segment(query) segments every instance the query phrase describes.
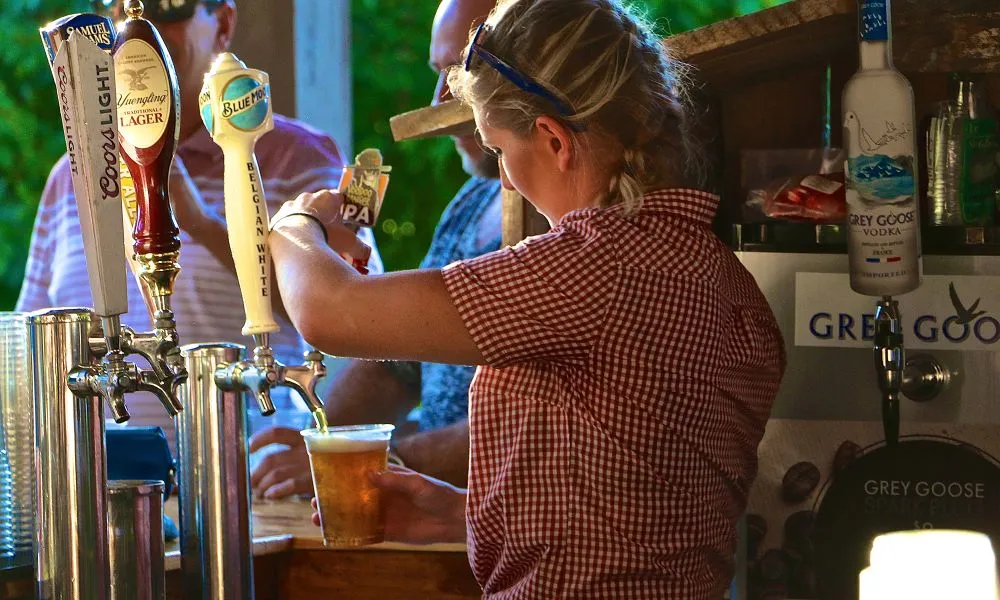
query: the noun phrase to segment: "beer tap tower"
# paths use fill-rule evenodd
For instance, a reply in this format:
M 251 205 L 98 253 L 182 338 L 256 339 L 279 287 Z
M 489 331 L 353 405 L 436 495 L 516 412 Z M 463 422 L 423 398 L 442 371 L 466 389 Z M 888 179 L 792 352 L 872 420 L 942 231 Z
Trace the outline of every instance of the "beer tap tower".
M 53 22 L 41 30 L 54 77 L 82 231 L 95 310 L 102 320 L 98 324 L 88 308 L 60 308 L 38 311 L 27 318 L 36 422 L 35 429 L 37 484 L 36 582 L 38 599 L 105 599 L 113 584 L 108 555 L 103 398 L 117 423 L 129 420 L 124 394 L 145 390 L 155 393 L 172 417 L 182 409 L 175 392 L 187 374 L 177 358 L 177 339 L 168 302 L 154 332 L 138 333 L 121 324 L 120 316 L 127 311 L 119 163 L 119 151 L 142 180 L 136 241 L 144 253 L 157 255 L 151 277 L 162 283 L 166 296 L 176 271 L 168 276 L 160 247 L 170 248 L 175 259 L 180 246 L 164 186 L 156 186 L 156 174 L 167 174 L 178 134 L 177 104 L 179 100 L 172 65 L 155 29 L 141 17 L 141 3 L 130 2 L 130 18 L 116 38 L 111 20 L 93 15 L 73 15 Z M 162 115 L 163 125 L 137 142 L 120 128 L 122 98 L 130 97 L 117 56 L 139 44 L 155 87 L 149 94 L 162 102 L 145 114 Z M 142 370 L 125 358 L 133 353 L 144 356 L 153 368 Z
M 274 386 L 287 386 L 299 392 L 317 417 L 322 419 L 323 407 L 315 392 L 316 381 L 326 374 L 321 352 L 306 352 L 304 366 L 289 367 L 276 362 L 267 337 L 279 329 L 272 313 L 271 261 L 267 243 L 269 217 L 261 177 L 253 150 L 258 138 L 273 128 L 268 74 L 249 68 L 230 52 L 218 56 L 205 80 L 199 100 L 201 116 L 214 141 L 223 149 L 225 172 L 225 210 L 230 242 L 247 318 L 242 334 L 254 337 L 253 360 L 245 360 L 245 347 L 234 344 L 202 344 L 185 346 L 182 351 L 191 380 L 182 392 L 187 409 L 179 422 L 180 487 L 182 562 L 184 598 L 245 600 L 253 597 L 252 550 L 246 424 L 246 392 L 254 393 L 261 414 L 270 415 L 275 409 L 269 393 Z

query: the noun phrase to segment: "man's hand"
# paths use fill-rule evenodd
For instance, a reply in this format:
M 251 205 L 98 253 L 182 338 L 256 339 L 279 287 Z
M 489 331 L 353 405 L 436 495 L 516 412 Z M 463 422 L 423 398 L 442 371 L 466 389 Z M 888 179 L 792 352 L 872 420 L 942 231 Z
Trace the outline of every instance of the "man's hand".
M 257 432 L 249 441 L 249 451 L 253 452 L 271 444 L 282 444 L 290 447 L 265 456 L 251 475 L 251 487 L 259 498 L 276 499 L 296 494 L 312 494 L 313 490 L 309 460 L 303 438 L 298 430 L 285 427 L 272 427 Z
M 180 156 L 175 156 L 171 166 L 168 181 L 168 191 L 173 210 L 179 227 L 190 234 L 194 238 L 199 238 L 198 234 L 205 229 L 206 223 L 213 220 L 221 220 L 219 216 L 214 214 L 207 206 L 189 174 Z
M 371 475 L 373 484 L 381 490 L 382 509 L 385 520 L 385 540 L 412 544 L 453 543 L 466 542 L 465 509 L 467 492 L 441 481 L 395 465 L 389 465 L 388 471 Z M 320 526 L 318 511 L 312 517 L 313 525 Z M 313 509 L 318 510 L 315 497 L 312 503 Z
M 229 271 L 235 274 L 235 267 L 228 241 L 227 226 L 223 217 L 207 205 L 180 157 L 175 155 L 168 179 L 168 190 L 173 211 L 179 227 L 191 236 L 196 243 L 204 247 Z M 280 299 L 276 296 L 274 301 L 276 309 L 283 314 Z

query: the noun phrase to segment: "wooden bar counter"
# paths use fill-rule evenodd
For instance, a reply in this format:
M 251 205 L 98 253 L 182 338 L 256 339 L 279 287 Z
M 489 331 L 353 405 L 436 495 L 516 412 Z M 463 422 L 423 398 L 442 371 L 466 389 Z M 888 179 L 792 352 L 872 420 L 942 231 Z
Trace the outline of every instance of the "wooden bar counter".
M 324 548 L 320 531 L 310 523 L 311 508 L 307 500 L 264 501 L 253 500 L 254 563 L 255 600 L 288 600 L 326 598 L 340 598 L 353 600 L 418 599 L 464 600 L 481 598 L 481 591 L 471 572 L 464 544 L 441 544 L 422 546 L 386 543 L 359 549 L 335 550 Z M 0 600 L 33 598 L 33 575 L 27 567 L 0 571 Z M 167 599 L 182 600 L 179 541 L 172 541 L 166 546 L 166 569 Z M 177 522 L 177 500 L 173 498 L 165 505 L 165 512 Z

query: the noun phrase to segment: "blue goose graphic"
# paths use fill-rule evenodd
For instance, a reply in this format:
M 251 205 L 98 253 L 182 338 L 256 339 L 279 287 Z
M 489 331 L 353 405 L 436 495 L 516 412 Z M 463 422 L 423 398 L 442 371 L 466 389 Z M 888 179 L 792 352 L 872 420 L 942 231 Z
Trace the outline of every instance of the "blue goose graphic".
M 849 111 L 845 113 L 844 127 L 847 129 L 849 149 L 848 167 L 855 188 L 865 203 L 892 204 L 904 202 L 912 199 L 915 187 L 912 164 L 912 158 L 899 156 L 895 158 L 879 153 L 876 143 L 862 126 L 855 112 Z
M 959 325 L 966 325 L 971 323 L 981 316 L 988 312 L 984 310 L 976 311 L 982 298 L 977 298 L 969 307 L 965 307 L 956 290 L 954 282 L 949 282 L 949 296 L 956 313 L 956 323 Z

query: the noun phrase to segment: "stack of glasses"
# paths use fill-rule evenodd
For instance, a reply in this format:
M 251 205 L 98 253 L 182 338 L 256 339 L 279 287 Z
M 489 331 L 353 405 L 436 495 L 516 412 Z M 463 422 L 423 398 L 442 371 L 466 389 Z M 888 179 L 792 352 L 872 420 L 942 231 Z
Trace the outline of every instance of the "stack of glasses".
M 34 414 L 25 315 L 21 313 L 0 312 L 0 557 L 31 552 L 34 527 Z

